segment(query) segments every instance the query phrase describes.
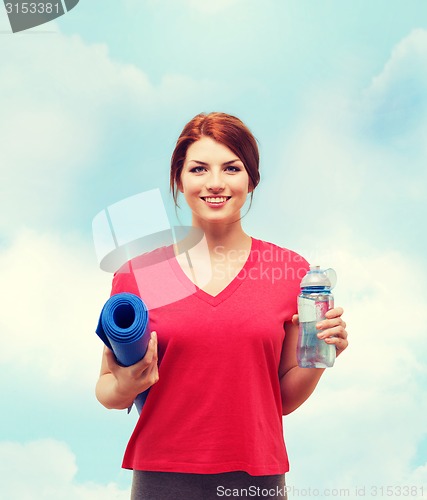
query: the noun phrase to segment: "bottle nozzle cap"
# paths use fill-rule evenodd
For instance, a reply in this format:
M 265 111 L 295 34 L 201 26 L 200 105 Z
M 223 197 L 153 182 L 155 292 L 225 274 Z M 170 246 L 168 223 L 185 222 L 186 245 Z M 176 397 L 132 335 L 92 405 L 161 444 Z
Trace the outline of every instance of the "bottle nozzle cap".
M 316 286 L 332 288 L 336 285 L 337 277 L 336 272 L 331 268 L 324 270 L 318 265 L 310 265 L 310 269 L 302 280 L 301 283 L 301 287 L 305 287 Z

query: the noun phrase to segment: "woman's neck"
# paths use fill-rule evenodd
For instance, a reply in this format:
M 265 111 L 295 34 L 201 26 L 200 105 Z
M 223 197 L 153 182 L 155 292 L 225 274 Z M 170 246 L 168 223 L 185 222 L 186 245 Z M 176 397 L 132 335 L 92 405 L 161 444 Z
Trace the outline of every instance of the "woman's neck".
M 197 223 L 196 227 L 200 228 L 204 233 L 207 245 L 211 254 L 220 247 L 225 251 L 232 250 L 240 250 L 244 249 L 249 250 L 251 245 L 251 237 L 244 232 L 242 227 L 240 221 L 231 224 L 209 223 L 204 224 L 199 222 Z

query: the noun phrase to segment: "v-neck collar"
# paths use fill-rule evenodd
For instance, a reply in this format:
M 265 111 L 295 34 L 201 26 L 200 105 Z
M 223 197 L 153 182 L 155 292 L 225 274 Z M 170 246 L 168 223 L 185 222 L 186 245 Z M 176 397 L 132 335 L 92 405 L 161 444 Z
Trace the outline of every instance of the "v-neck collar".
M 189 290 L 189 294 L 194 295 L 201 300 L 206 302 L 215 307 L 232 295 L 249 275 L 249 271 L 258 260 L 259 256 L 258 247 L 259 249 L 259 240 L 251 237 L 251 247 L 247 259 L 245 263 L 237 275 L 229 282 L 225 288 L 221 290 L 218 294 L 214 296 L 206 292 L 197 286 L 185 273 L 176 259 L 175 254 L 167 259 L 177 279 Z

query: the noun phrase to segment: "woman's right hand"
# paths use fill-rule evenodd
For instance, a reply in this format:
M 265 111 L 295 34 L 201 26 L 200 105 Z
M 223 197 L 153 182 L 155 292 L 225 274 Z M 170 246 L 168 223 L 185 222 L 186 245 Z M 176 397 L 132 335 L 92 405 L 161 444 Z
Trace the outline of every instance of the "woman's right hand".
M 131 366 L 125 367 L 118 364 L 112 350 L 104 346 L 104 350 L 100 378 L 97 385 L 97 397 L 103 405 L 109 408 L 126 408 L 131 405 L 136 396 L 153 385 L 159 380 L 158 365 L 158 353 L 157 336 L 156 332 L 151 332 L 151 336 L 146 353 L 140 361 Z

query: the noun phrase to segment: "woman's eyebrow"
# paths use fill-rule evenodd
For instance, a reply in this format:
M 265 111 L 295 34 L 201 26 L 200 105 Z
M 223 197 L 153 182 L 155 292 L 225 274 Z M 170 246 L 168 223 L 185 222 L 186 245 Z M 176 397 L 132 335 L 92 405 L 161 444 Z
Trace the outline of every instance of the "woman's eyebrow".
M 240 162 L 242 161 L 238 158 L 231 160 L 224 163 L 223 162 L 223 166 L 229 165 L 234 163 L 236 162 Z M 205 162 L 198 160 L 189 160 L 189 162 L 194 162 L 201 165 L 208 166 L 209 164 Z

